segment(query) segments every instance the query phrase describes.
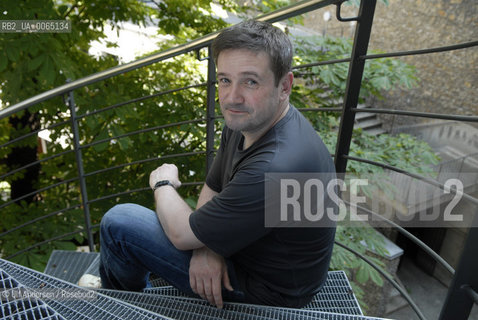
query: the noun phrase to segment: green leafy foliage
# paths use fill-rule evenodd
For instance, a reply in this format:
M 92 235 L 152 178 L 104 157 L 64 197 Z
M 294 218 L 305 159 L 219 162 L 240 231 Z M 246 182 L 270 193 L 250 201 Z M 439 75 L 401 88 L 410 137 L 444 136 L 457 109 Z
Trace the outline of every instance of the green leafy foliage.
M 346 227 L 339 224 L 336 234 L 336 240 L 363 255 L 366 255 L 373 263 L 382 268 L 384 267 L 383 262 L 373 256 L 368 255 L 370 248 L 374 248 L 374 252 L 382 255 L 387 253 L 384 247 L 384 242 L 382 237 L 372 228 L 366 225 L 355 227 Z M 331 261 L 330 268 L 336 270 L 345 270 L 349 273 L 349 277 L 354 279 L 361 284 L 366 283 L 370 279 L 379 286 L 383 285 L 383 280 L 378 272 L 372 268 L 364 261 L 351 252 L 339 246 L 335 246 L 334 249 L 333 259 Z M 353 270 L 354 275 L 350 274 Z
M 239 15 L 241 15 L 245 18 L 254 17 L 259 15 L 266 14 L 299 2 L 299 0 L 253 0 L 249 1 L 245 1 L 245 3 L 238 11 Z M 288 25 L 303 24 L 303 16 L 297 16 L 288 19 L 284 22 Z
M 153 1 L 157 6 L 155 17 L 158 21 L 158 26 L 160 29 L 160 33 L 167 35 L 174 35 L 175 39 L 166 45 L 179 44 L 195 39 L 210 32 L 220 30 L 228 25 L 221 19 L 214 17 L 210 1 L 202 0 L 185 0 L 181 1 L 173 0 L 166 1 Z M 223 6 L 226 10 L 233 11 L 238 7 L 233 1 L 227 0 L 222 0 L 219 4 Z
M 348 73 L 348 62 L 331 64 L 296 70 L 296 77 L 301 80 L 299 84 L 300 90 L 293 93 L 292 99 L 296 101 L 301 99 L 311 107 L 334 107 L 341 106 L 345 92 Z M 367 60 L 365 67 L 359 99 L 359 103 L 364 103 L 366 98 L 373 96 L 381 98 L 381 91 L 388 91 L 399 86 L 409 88 L 416 84 L 415 68 L 399 60 L 388 58 Z M 350 39 L 330 36 L 320 37 L 299 37 L 294 40 L 296 54 L 295 61 L 296 65 L 310 64 L 320 61 L 340 60 L 350 58 L 353 44 Z M 307 93 L 308 99 L 304 99 L 303 93 Z M 373 50 L 370 54 L 379 53 Z M 295 96 L 300 94 L 300 97 Z M 304 86 L 308 89 L 302 88 Z

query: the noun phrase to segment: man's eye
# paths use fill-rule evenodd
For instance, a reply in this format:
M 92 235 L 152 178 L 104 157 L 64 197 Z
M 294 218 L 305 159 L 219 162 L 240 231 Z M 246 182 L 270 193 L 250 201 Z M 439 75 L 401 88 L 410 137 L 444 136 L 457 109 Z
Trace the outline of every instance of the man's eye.
M 249 86 L 253 87 L 257 85 L 258 84 L 257 81 L 250 79 L 246 81 L 246 85 Z
M 226 84 L 230 82 L 229 79 L 225 78 L 220 78 L 219 80 L 219 84 L 220 83 Z

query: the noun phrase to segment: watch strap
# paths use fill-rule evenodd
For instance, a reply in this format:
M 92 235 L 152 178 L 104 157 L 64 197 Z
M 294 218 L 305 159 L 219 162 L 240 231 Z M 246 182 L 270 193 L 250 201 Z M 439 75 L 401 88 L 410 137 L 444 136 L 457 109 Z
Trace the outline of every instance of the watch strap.
M 161 180 L 157 182 L 156 182 L 153 188 L 153 192 L 157 190 L 159 187 L 168 185 L 173 187 L 174 188 L 176 187 L 168 180 Z

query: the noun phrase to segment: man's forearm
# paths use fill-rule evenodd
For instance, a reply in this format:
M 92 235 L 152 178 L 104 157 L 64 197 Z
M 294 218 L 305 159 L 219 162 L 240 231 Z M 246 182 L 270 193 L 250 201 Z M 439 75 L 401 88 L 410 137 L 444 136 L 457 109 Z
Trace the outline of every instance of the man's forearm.
M 154 195 L 156 206 L 156 213 L 165 233 L 174 246 L 181 250 L 190 250 L 204 246 L 197 238 L 193 232 L 189 224 L 189 217 L 192 211 L 185 201 L 180 196 L 175 189 L 181 185 L 181 183 L 178 178 L 178 171 L 176 166 L 171 164 L 164 164 L 151 172 L 149 184 L 151 188 L 155 188 Z M 157 182 L 169 181 L 168 183 L 156 188 Z
M 172 243 L 177 247 L 182 247 L 181 243 L 184 241 L 181 237 L 187 233 L 187 228 L 189 228 L 189 217 L 192 211 L 185 201 L 184 201 L 173 187 L 169 186 L 165 186 L 158 188 L 155 192 L 156 212 L 159 220 L 166 234 Z

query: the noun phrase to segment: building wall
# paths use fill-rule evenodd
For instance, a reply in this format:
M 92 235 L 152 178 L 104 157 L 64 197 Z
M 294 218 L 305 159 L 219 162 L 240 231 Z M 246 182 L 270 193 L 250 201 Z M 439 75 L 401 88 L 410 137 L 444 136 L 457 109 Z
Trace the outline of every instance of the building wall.
M 404 51 L 444 46 L 478 40 L 478 2 L 474 0 L 390 0 L 388 6 L 379 1 L 376 10 L 370 43 L 370 48 L 387 52 Z M 411 89 L 399 88 L 385 94 L 386 99 L 372 102 L 376 108 L 382 108 L 465 115 L 478 115 L 478 46 L 456 51 L 398 58 L 416 67 L 419 80 L 417 86 Z M 321 33 L 336 35 L 352 36 L 353 26 L 349 23 L 341 23 L 335 20 L 335 5 L 307 15 L 305 22 L 305 26 Z M 407 117 L 389 117 L 384 117 L 386 130 L 393 126 L 407 125 L 426 120 Z M 353 16 L 358 9 L 344 6 L 342 16 Z M 329 22 L 325 22 L 323 17 L 326 10 L 333 16 Z

